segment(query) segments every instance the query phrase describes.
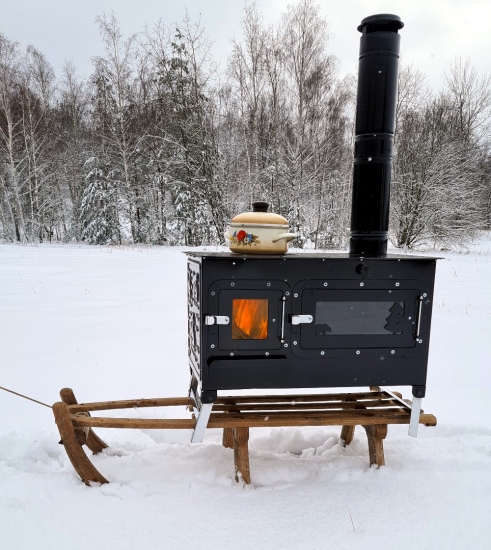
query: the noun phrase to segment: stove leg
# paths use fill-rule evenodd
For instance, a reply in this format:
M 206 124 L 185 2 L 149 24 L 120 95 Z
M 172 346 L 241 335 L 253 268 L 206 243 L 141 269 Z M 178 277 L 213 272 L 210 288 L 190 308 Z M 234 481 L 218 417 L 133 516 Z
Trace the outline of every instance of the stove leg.
M 233 429 L 231 428 L 223 428 L 222 445 L 227 448 L 234 448 L 233 439 Z
M 211 414 L 213 403 L 203 403 L 200 409 L 195 408 L 194 411 L 196 417 L 196 422 L 194 431 L 191 440 L 192 443 L 198 443 L 202 442 L 204 437 L 209 418 Z
M 368 439 L 369 454 L 371 467 L 374 463 L 378 467 L 386 465 L 385 464 L 383 445 L 383 439 L 385 439 L 387 435 L 387 425 L 373 425 L 369 426 L 364 426 Z
M 414 397 L 413 396 L 411 411 L 410 421 L 408 434 L 413 437 L 417 437 L 421 410 L 422 398 Z
M 355 426 L 345 426 L 347 425 L 343 426 L 342 427 L 340 438 L 340 444 L 344 447 L 348 445 L 352 442 L 354 436 Z
M 233 436 L 234 454 L 235 476 L 235 480 L 238 482 L 242 481 L 245 484 L 251 484 L 250 474 L 249 455 L 248 451 L 249 429 L 248 427 L 243 427 L 241 428 L 232 428 Z

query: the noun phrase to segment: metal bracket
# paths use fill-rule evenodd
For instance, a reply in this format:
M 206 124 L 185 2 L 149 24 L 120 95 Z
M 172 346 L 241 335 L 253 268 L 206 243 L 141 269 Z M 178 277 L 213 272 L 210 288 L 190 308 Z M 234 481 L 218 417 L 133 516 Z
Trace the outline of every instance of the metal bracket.
M 195 409 L 196 424 L 191 439 L 191 443 L 201 443 L 204 437 L 206 428 L 212 411 L 213 403 L 204 403 L 199 410 Z
M 418 431 L 419 422 L 421 410 L 422 398 L 413 397 L 411 411 L 410 421 L 408 434 L 413 437 L 417 437 Z
M 230 321 L 229 317 L 227 316 L 217 316 L 205 315 L 204 319 L 205 325 L 228 325 Z
M 191 443 L 199 443 L 203 441 L 206 429 L 211 413 L 214 402 L 216 398 L 216 391 L 200 391 L 198 380 L 192 375 L 189 390 L 189 395 L 193 400 L 195 404 L 193 408 L 196 421 L 195 427 L 191 439 Z M 203 404 L 203 398 L 205 402 Z
M 290 318 L 291 324 L 294 325 L 304 324 L 308 324 L 313 322 L 313 316 L 311 315 L 291 315 Z
M 420 414 L 421 412 L 422 398 L 415 397 L 413 396 L 412 404 L 410 404 L 405 401 L 397 396 L 385 387 L 378 388 L 385 393 L 390 395 L 393 399 L 411 411 L 410 416 L 410 420 L 408 434 L 413 437 L 417 437 L 418 431 Z
M 393 400 L 398 402 L 399 403 L 404 407 L 409 410 L 411 410 L 411 404 L 405 401 L 404 399 L 400 398 L 392 392 L 385 387 L 379 387 L 379 390 L 389 395 Z

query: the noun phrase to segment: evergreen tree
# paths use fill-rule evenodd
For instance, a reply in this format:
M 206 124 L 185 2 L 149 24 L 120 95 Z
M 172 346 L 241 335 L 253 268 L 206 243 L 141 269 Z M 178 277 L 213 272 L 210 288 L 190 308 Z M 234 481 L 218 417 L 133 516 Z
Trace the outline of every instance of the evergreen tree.
M 101 166 L 97 158 L 87 160 L 86 166 L 89 170 L 86 176 L 86 186 L 83 193 L 80 211 L 80 219 L 82 239 L 91 244 L 122 244 L 122 237 L 119 216 L 120 201 L 118 188 L 121 182 L 115 176 L 117 175 L 115 171 L 108 171 L 107 166 Z

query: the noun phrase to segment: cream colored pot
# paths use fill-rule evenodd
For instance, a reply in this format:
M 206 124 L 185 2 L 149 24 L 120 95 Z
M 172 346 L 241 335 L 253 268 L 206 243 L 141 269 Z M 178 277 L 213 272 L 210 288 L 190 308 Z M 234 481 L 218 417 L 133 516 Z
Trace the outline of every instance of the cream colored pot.
M 248 212 L 237 215 L 231 221 L 228 229 L 225 235 L 229 247 L 232 252 L 247 254 L 283 254 L 287 252 L 287 243 L 296 237 L 297 235 L 288 231 L 289 227 L 288 222 L 284 217 L 274 213 L 267 212 L 268 204 L 264 202 L 255 202 L 253 205 L 253 212 Z

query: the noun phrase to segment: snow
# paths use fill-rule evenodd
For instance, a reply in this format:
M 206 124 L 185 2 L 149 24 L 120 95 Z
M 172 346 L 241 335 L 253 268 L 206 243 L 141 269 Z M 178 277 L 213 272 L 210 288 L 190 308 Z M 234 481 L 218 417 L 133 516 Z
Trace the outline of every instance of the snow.
M 233 450 L 222 448 L 219 430 L 208 430 L 203 444 L 189 444 L 190 431 L 98 430 L 111 447 L 92 460 L 111 483 L 106 486 L 85 487 L 64 454 L 50 409 L 0 391 L 0 547 L 4 550 L 108 548 L 112 549 L 212 547 L 216 549 L 394 549 L 488 549 L 491 532 L 491 432 L 488 402 L 491 379 L 491 235 L 486 235 L 466 253 L 442 252 L 438 264 L 427 394 L 422 407 L 439 418 L 437 428 L 420 427 L 418 439 L 408 437 L 406 426 L 390 426 L 385 445 L 386 467 L 369 469 L 366 436 L 358 427 L 353 444 L 343 449 L 339 444 L 340 427 L 251 429 L 250 451 L 252 486 L 244 487 L 233 482 Z M 0 244 L 0 385 L 50 404 L 58 400 L 58 389 L 71 386 L 80 401 L 186 395 L 188 380 L 187 358 L 186 259 L 181 249 L 160 247 L 104 247 L 69 245 L 24 246 Z M 186 415 L 185 409 L 130 411 L 128 416 Z M 410 397 L 410 388 L 402 388 L 404 396 Z

